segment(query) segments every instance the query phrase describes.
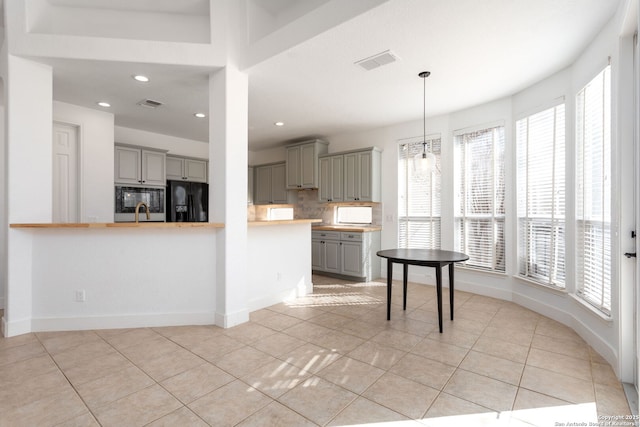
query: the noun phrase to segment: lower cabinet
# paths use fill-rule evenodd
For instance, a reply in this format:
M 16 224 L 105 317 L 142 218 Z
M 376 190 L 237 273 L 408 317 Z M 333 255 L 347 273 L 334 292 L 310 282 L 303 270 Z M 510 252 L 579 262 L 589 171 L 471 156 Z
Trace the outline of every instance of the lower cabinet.
M 355 278 L 368 281 L 377 278 L 380 274 L 380 260 L 376 253 L 380 248 L 380 235 L 379 231 L 371 232 L 352 232 L 312 231 L 312 268 L 315 273 L 327 273 Z

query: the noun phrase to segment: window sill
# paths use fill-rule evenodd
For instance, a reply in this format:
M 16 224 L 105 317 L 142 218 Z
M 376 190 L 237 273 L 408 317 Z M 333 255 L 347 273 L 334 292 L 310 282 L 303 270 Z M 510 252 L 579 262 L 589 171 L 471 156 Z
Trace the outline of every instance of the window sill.
M 567 295 L 568 293 L 565 289 L 548 285 L 526 278 L 516 275 L 512 276 L 518 281 L 529 286 L 530 286 L 547 291 L 560 295 Z
M 606 314 L 594 307 L 590 304 L 581 298 L 574 294 L 569 294 L 569 295 L 577 305 L 581 307 L 585 310 L 589 312 L 599 319 L 604 323 L 611 325 L 614 319 L 609 315 Z

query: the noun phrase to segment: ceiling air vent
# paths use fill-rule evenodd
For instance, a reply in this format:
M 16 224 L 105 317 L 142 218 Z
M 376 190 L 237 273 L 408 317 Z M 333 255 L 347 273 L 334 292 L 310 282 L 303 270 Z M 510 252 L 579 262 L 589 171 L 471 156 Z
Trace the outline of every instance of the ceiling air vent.
M 152 108 L 153 109 L 163 105 L 162 103 L 154 100 L 146 99 L 137 103 L 137 105 L 148 108 Z
M 385 51 L 377 54 L 367 58 L 358 61 L 354 63 L 368 71 L 390 63 L 394 62 L 398 59 L 389 49 Z

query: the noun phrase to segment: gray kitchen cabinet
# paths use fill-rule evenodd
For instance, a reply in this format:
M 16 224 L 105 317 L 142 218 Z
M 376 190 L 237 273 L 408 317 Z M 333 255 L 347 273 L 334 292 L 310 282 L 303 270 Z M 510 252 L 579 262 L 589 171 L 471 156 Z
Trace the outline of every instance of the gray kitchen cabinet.
M 118 184 L 123 184 L 153 186 L 166 186 L 166 155 L 164 151 L 152 150 L 140 147 L 115 145 L 114 168 L 114 181 Z
M 208 161 L 206 160 L 166 155 L 166 180 L 179 180 L 193 182 L 198 182 L 207 183 L 207 177 Z
M 318 156 L 327 152 L 327 142 L 319 140 L 314 140 L 288 145 L 286 149 L 286 189 L 295 189 L 318 188 Z
M 312 270 L 316 271 L 324 270 L 324 256 L 323 241 L 319 239 L 312 239 Z
M 342 251 L 341 256 L 341 263 L 342 269 L 341 273 L 347 275 L 360 277 L 363 275 L 362 242 L 348 242 L 341 242 L 341 247 Z
M 285 163 L 270 164 L 257 166 L 254 167 L 254 204 L 284 204 L 288 203 L 288 195 L 285 184 L 286 171 L 286 167 Z
M 312 269 L 325 272 L 339 274 L 341 273 L 341 251 L 340 232 L 312 232 Z
M 325 202 L 340 202 L 344 200 L 343 194 L 344 186 L 343 182 L 344 168 L 344 155 L 331 155 L 333 156 L 319 157 L 319 172 L 320 176 L 319 183 L 319 200 Z
M 375 148 L 344 154 L 344 201 L 356 201 L 381 202 L 381 184 L 380 180 L 381 154 L 380 150 Z
M 254 184 L 254 168 L 250 166 L 248 168 L 248 185 L 247 204 L 251 206 L 254 202 L 254 190 L 253 192 Z
M 380 231 L 361 232 L 312 231 L 312 268 L 315 273 L 343 276 L 369 281 L 380 276 L 380 260 L 376 253 L 380 248 Z

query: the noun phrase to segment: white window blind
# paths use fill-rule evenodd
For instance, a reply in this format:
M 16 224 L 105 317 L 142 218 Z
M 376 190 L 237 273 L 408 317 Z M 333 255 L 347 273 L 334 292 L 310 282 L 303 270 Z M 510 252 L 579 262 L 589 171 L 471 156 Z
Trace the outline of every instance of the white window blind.
M 398 246 L 402 248 L 421 248 L 436 249 L 440 248 L 441 228 L 441 205 L 440 201 L 441 185 L 440 167 L 441 157 L 441 140 L 439 137 L 427 140 L 427 150 L 431 149 L 436 158 L 436 172 L 423 174 L 417 172 L 413 163 L 415 156 L 423 152 L 423 145 L 422 140 L 399 144 L 399 179 Z
M 611 264 L 612 260 L 611 241 L 611 93 L 610 65 L 609 65 L 578 93 L 576 98 L 577 188 L 576 214 L 577 292 L 580 297 L 608 315 L 611 309 Z
M 504 173 L 504 149 L 505 145 L 504 126 L 497 126 L 477 131 L 455 134 L 455 178 L 457 191 L 455 213 L 456 250 L 466 253 L 470 258 L 464 265 L 487 270 L 505 272 L 504 220 L 505 216 L 504 207 L 505 186 Z
M 543 284 L 563 288 L 565 288 L 565 106 L 561 104 L 516 121 L 517 163 L 517 183 L 518 241 L 519 245 L 518 270 L 519 275 Z

